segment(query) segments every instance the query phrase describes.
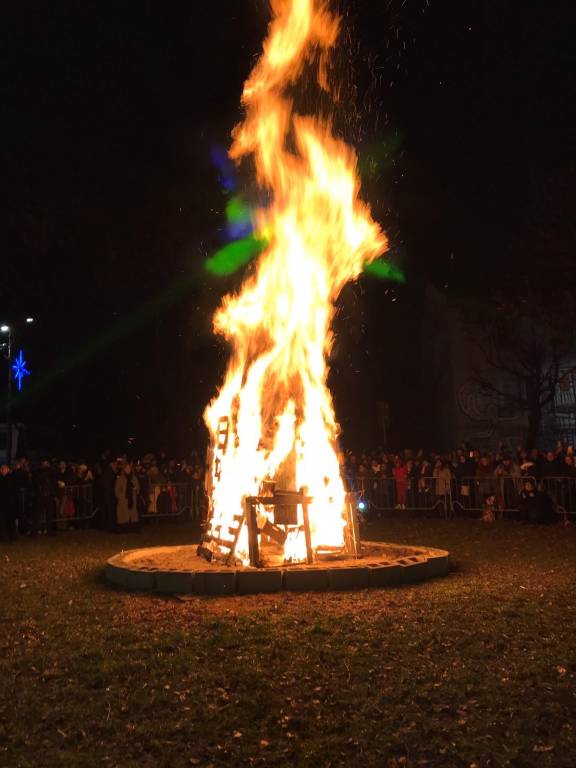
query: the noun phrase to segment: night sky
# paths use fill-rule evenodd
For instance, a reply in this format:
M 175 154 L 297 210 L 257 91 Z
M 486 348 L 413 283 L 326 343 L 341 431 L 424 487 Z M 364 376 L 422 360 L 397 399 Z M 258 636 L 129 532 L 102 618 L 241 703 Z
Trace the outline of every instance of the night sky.
M 37 322 L 20 335 L 33 374 L 15 408 L 19 418 L 33 427 L 44 449 L 89 455 L 109 445 L 123 451 L 131 438 L 134 451 L 200 448 L 204 440 L 201 414 L 222 373 L 227 349 L 210 334 L 211 314 L 221 295 L 238 284 L 242 274 L 225 279 L 208 276 L 202 263 L 221 243 L 225 198 L 209 153 L 213 144 L 227 145 L 230 131 L 240 118 L 239 95 L 265 34 L 269 14 L 265 0 L 202 3 L 23 1 L 4 13 L 2 34 L 2 279 L 0 283 L 0 322 L 14 322 L 34 314 Z M 343 134 L 358 145 L 366 198 L 390 235 L 395 258 L 409 276 L 405 288 L 366 277 L 344 291 L 337 321 L 332 383 L 345 440 L 367 442 L 377 399 L 390 402 L 397 441 L 425 378 L 418 365 L 423 288 L 430 280 L 447 293 L 481 293 L 500 279 L 541 273 L 552 287 L 573 278 L 574 145 L 570 19 L 567 11 L 541 3 L 531 10 L 516 3 L 395 0 L 388 2 L 351 1 L 339 3 L 345 14 L 345 42 L 338 56 L 349 83 L 356 82 L 356 104 L 338 118 Z

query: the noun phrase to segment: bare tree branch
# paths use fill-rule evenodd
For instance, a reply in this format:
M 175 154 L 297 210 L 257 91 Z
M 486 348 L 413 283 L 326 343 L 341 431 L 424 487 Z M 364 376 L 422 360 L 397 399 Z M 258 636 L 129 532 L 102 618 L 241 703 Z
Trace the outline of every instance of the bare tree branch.
M 503 374 L 517 385 L 517 392 L 478 370 L 474 372 L 474 379 L 486 394 L 496 397 L 503 403 L 512 405 L 529 416 L 530 431 L 539 429 L 544 408 L 554 400 L 561 377 L 561 366 L 566 357 L 574 348 L 574 321 L 576 317 L 573 300 L 563 295 L 552 300 L 545 296 L 537 297 L 527 284 L 527 293 L 498 300 L 488 300 L 483 304 L 475 303 L 463 309 L 461 316 L 469 336 L 491 370 Z M 570 371 L 576 370 L 575 365 Z

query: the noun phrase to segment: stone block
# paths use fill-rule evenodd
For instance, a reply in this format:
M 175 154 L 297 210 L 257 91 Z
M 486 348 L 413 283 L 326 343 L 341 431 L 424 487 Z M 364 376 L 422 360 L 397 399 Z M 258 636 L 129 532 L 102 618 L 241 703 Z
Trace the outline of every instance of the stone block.
M 448 553 L 443 553 L 441 554 L 431 554 L 428 558 L 428 576 L 431 577 L 446 575 L 450 572 L 450 561 Z
M 123 575 L 125 569 L 109 562 L 108 562 L 105 568 L 105 572 L 106 578 L 109 582 L 118 586 L 125 587 Z
M 155 575 L 155 581 L 156 591 L 163 594 L 188 594 L 194 592 L 194 575 L 192 572 L 166 571 L 158 571 Z
M 132 570 L 125 568 L 122 575 L 123 584 L 126 588 L 132 590 L 153 591 L 155 586 L 155 573 L 152 571 Z
M 369 577 L 369 587 L 375 587 L 397 586 L 401 584 L 403 572 L 402 566 L 397 564 L 384 564 L 368 567 Z
M 365 566 L 350 566 L 352 567 L 333 568 L 328 571 L 330 588 L 335 590 L 356 589 L 361 589 L 369 586 L 369 569 Z
M 239 570 L 237 573 L 237 592 L 240 594 L 249 594 L 271 592 L 275 592 L 282 589 L 282 570 L 255 570 Z
M 302 569 L 298 570 L 292 569 L 286 569 L 284 572 L 284 589 L 291 591 L 304 591 L 327 590 L 329 587 L 328 571 L 324 569 Z
M 424 580 L 429 576 L 428 564 L 426 558 L 417 559 L 415 558 L 410 558 L 409 560 L 405 561 L 400 566 L 402 570 L 401 577 L 401 584 L 410 584 L 419 582 Z
M 233 570 L 211 570 L 209 571 L 199 571 L 194 573 L 194 590 L 197 594 L 216 595 L 231 595 L 235 593 L 236 585 L 236 572 Z

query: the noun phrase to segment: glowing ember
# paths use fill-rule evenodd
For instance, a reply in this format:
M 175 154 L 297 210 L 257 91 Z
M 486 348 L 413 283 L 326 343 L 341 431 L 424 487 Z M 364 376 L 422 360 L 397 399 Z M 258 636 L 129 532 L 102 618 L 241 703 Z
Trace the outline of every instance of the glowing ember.
M 309 498 L 309 543 L 314 553 L 323 550 L 334 551 L 345 547 L 346 501 L 336 448 L 338 430 L 327 380 L 326 356 L 332 343 L 330 329 L 335 300 L 345 283 L 358 277 L 366 263 L 374 260 L 387 249 L 387 239 L 370 215 L 369 207 L 358 200 L 359 185 L 355 152 L 332 134 L 330 119 L 296 114 L 289 92 L 304 73 L 313 71 L 321 88 L 329 94 L 327 56 L 336 43 L 340 22 L 320 0 L 273 0 L 273 17 L 261 56 L 244 87 L 245 120 L 234 131 L 230 156 L 236 161 L 250 155 L 254 158 L 258 183 L 270 203 L 254 212 L 254 235 L 268 244 L 257 260 L 253 276 L 246 280 L 238 294 L 225 297 L 214 318 L 214 328 L 231 342 L 232 354 L 221 391 L 204 413 L 212 442 L 211 505 L 206 548 L 216 556 L 232 555 L 246 563 L 250 559 L 247 497 L 272 496 L 268 481 L 274 480 L 276 489 L 304 490 Z M 303 504 L 294 504 L 288 517 L 259 500 L 255 505 L 259 543 L 269 542 L 286 562 L 307 559 Z

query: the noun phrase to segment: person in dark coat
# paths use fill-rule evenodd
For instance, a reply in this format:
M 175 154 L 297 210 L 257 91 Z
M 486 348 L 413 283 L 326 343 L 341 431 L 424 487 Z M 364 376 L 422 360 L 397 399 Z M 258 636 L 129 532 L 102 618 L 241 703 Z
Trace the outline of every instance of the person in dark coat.
M 34 527 L 34 506 L 33 491 L 30 468 L 26 459 L 15 462 L 11 473 L 16 495 L 16 503 L 18 526 L 19 533 L 27 533 L 33 535 L 37 532 Z
M 555 517 L 552 499 L 545 493 L 537 489 L 531 480 L 526 480 L 521 493 L 520 507 L 523 520 L 530 523 L 550 524 L 555 522 Z
M 115 530 L 116 526 L 116 502 L 115 487 L 116 481 L 119 471 L 119 461 L 115 459 L 108 464 L 104 469 L 101 478 L 101 483 L 103 510 L 102 521 L 105 528 L 109 530 Z
M 552 451 L 548 451 L 542 461 L 542 475 L 545 477 L 558 477 L 563 475 L 563 462 L 562 457 L 556 454 Z
M 458 454 L 458 461 L 454 471 L 456 479 L 457 497 L 464 508 L 469 508 L 473 506 L 471 495 L 474 486 L 471 480 L 476 474 L 476 466 L 472 459 L 463 453 Z
M 5 538 L 11 541 L 16 538 L 17 502 L 17 491 L 13 476 L 7 463 L 0 466 L 0 539 Z
M 33 481 L 34 491 L 34 500 L 35 508 L 33 518 L 36 532 L 40 529 L 52 534 L 55 533 L 56 523 L 56 502 L 57 488 L 51 466 L 49 461 L 43 459 Z
M 62 487 L 74 485 L 76 484 L 76 476 L 74 471 L 71 466 L 64 461 L 59 461 L 56 471 L 56 479 L 57 483 L 63 483 Z

